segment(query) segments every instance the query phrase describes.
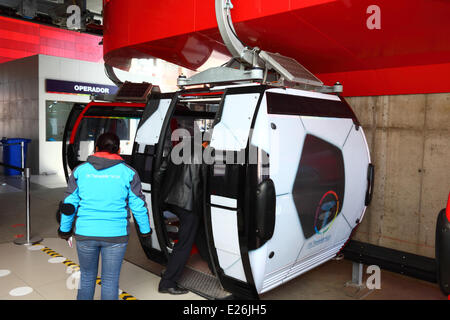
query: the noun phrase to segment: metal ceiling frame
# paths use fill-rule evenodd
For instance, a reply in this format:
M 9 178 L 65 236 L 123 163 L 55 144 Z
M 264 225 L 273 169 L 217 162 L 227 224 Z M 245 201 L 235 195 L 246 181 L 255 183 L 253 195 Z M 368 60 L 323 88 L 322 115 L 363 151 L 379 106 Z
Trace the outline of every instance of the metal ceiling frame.
M 329 93 L 342 93 L 342 86 L 339 82 L 332 86 L 326 86 L 316 77 L 294 59 L 280 55 L 281 54 L 267 52 L 257 47 L 249 47 L 242 42 L 237 35 L 232 23 L 231 14 L 232 5 L 231 0 L 215 0 L 215 10 L 218 27 L 223 41 L 233 58 L 223 66 L 209 69 L 199 73 L 189 78 L 182 76 L 178 77 L 178 86 L 182 88 L 194 85 L 213 85 L 228 83 L 237 83 L 258 82 L 275 86 L 280 86 L 298 88 Z

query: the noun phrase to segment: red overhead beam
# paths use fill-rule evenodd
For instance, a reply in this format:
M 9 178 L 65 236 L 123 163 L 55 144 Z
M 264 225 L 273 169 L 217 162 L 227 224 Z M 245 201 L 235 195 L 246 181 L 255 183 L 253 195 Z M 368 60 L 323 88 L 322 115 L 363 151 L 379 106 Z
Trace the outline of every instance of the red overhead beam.
M 450 66 L 450 43 L 447 39 L 450 35 L 450 1 L 442 0 L 233 0 L 232 16 L 237 33 L 242 40 L 249 45 L 293 57 L 328 84 L 338 81 L 343 82 L 345 95 L 369 95 L 450 92 L 450 82 L 447 77 Z M 156 57 L 194 70 L 206 61 L 213 50 L 227 53 L 217 28 L 213 0 L 154 0 L 150 2 L 143 0 L 108 0 L 104 8 L 104 59 L 114 66 L 127 69 L 131 58 Z M 380 29 L 369 29 L 366 24 L 373 14 L 368 8 L 376 4 L 380 10 Z

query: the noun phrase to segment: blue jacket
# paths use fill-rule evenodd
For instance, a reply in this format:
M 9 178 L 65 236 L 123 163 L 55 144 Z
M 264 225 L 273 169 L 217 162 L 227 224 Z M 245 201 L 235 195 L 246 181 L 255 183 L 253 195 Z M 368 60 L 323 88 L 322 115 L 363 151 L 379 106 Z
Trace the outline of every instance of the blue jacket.
M 60 231 L 69 232 L 76 216 L 74 233 L 77 238 L 82 239 L 100 237 L 105 240 L 109 238 L 128 237 L 129 216 L 130 209 L 139 227 L 139 231 L 143 234 L 151 232 L 146 202 L 141 187 L 141 182 L 137 173 L 134 169 L 126 164 L 120 156 L 102 152 L 98 152 L 88 158 L 86 162 L 76 167 L 71 174 L 63 203 L 71 204 L 78 210 L 72 215 L 61 215 Z

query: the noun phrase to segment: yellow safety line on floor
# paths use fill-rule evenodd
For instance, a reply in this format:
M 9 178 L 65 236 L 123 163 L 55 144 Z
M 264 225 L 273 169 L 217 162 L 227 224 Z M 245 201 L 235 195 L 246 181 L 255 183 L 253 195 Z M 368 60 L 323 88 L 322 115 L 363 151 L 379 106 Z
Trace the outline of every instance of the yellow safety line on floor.
M 65 265 L 75 271 L 79 271 L 80 270 L 80 266 L 72 261 L 66 258 L 66 260 L 62 262 Z M 63 256 L 51 249 L 47 247 L 44 247 L 41 251 L 52 257 L 56 258 L 57 257 L 63 257 Z M 120 299 L 125 300 L 139 300 L 130 294 L 124 291 L 122 291 L 122 292 L 119 296 Z M 96 284 L 101 286 L 101 278 L 97 276 L 96 283 Z M 37 245 L 42 245 L 38 243 L 39 244 L 34 244 L 34 246 L 39 246 Z

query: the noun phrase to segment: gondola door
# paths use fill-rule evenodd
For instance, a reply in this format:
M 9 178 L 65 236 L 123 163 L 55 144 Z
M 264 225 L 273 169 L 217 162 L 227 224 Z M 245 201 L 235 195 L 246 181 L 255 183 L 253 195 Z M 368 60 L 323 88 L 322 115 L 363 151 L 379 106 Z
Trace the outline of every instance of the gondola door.
M 249 139 L 253 122 L 265 88 L 264 86 L 244 87 L 226 89 L 212 132 L 212 137 L 210 145 L 214 151 L 214 163 L 210 165 L 207 174 L 207 185 L 205 218 L 210 241 L 210 247 L 214 260 L 217 274 L 223 287 L 239 298 L 245 298 L 258 299 L 256 290 L 249 258 L 249 251 L 253 245 L 256 231 L 254 215 L 252 215 L 255 195 L 257 187 L 256 173 L 257 165 L 252 162 L 254 155 L 250 149 Z
M 151 247 L 147 247 L 145 242 L 141 241 L 138 228 L 136 228 L 143 249 L 147 257 L 151 260 L 160 263 L 166 262 L 167 252 L 170 247 L 165 231 L 161 229 L 164 225 L 163 217 L 160 216 L 159 212 L 155 212 L 152 200 L 154 198 L 155 188 L 152 188 L 154 184 L 153 180 L 156 156 L 156 153 L 162 130 L 169 108 L 172 104 L 173 94 L 154 94 L 149 100 L 137 129 L 132 156 L 132 164 L 139 174 L 142 184 L 142 189 L 145 196 L 150 217 L 150 224 L 153 231 Z

